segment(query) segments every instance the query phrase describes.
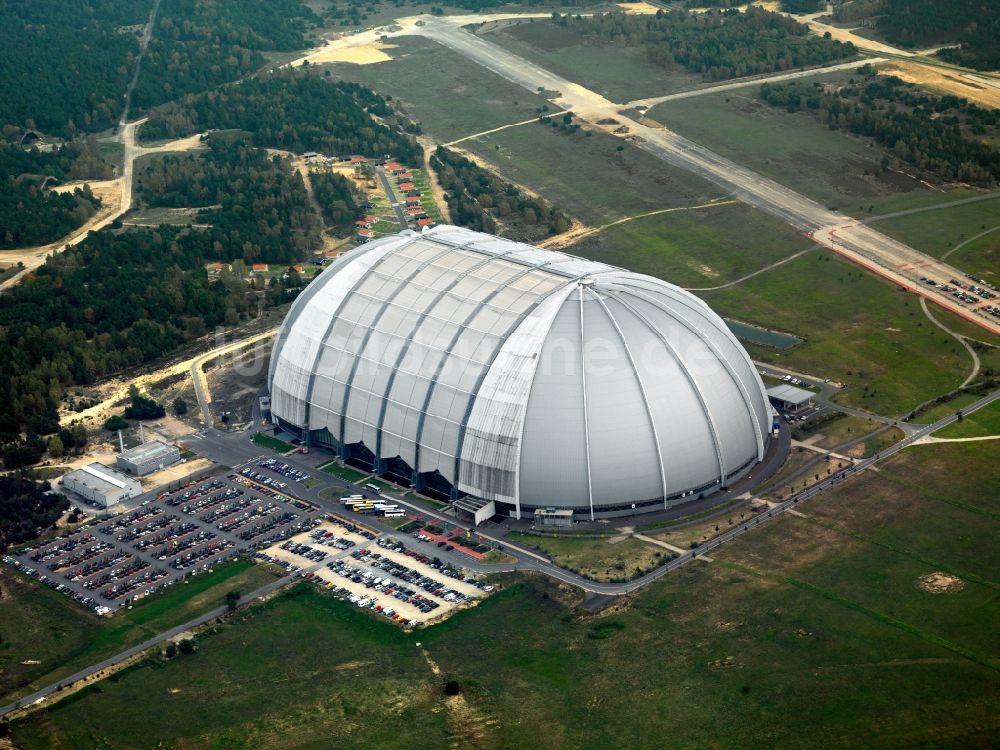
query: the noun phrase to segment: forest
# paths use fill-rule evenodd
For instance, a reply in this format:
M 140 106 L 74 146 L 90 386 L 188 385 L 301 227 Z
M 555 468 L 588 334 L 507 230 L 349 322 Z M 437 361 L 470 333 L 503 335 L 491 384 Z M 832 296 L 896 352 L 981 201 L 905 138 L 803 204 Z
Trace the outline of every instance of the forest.
M 53 525 L 69 507 L 69 501 L 62 495 L 51 493 L 49 483 L 35 481 L 29 473 L 15 473 L 0 477 L 0 553 L 6 552 L 9 546 L 22 543 L 37 537 L 40 531 Z
M 41 151 L 33 147 L 25 149 L 15 143 L 0 142 L 0 244 L 0 248 L 26 247 L 47 244 L 62 237 L 83 224 L 99 206 L 100 202 L 86 186 L 69 193 L 57 193 L 42 187 L 50 176 L 60 183 L 67 179 L 102 178 L 111 177 L 111 168 L 100 155 L 97 143 L 91 138 L 72 142 L 52 151 Z M 20 131 L 12 128 L 12 136 Z
M 170 155 L 149 160 L 137 171 L 136 192 L 147 206 L 202 208 L 196 215 L 196 222 L 213 225 L 209 232 L 221 245 L 213 254 L 212 260 L 228 260 L 239 258 L 249 263 L 260 261 L 286 263 L 303 258 L 317 247 L 321 225 L 310 205 L 302 176 L 280 157 L 270 156 L 262 149 L 249 146 L 243 140 L 212 136 L 209 151 L 180 155 Z
M 300 175 L 285 162 L 240 142 L 213 142 L 211 151 L 194 156 L 162 158 L 167 167 L 145 166 L 139 174 L 141 200 L 156 200 L 151 185 L 161 186 L 175 203 L 188 196 L 206 206 L 204 219 L 213 226 L 203 230 L 165 226 L 153 230 L 107 231 L 91 234 L 86 240 L 51 258 L 25 281 L 0 297 L 0 393 L 9 415 L 23 427 L 42 414 L 44 424 L 57 427 L 57 410 L 66 386 L 83 385 L 163 357 L 218 326 L 233 326 L 257 308 L 257 294 L 239 273 L 224 272 L 216 279 L 208 278 L 205 263 L 232 260 L 285 262 L 301 258 L 318 244 L 318 219 L 313 215 Z M 263 296 L 267 305 L 284 304 L 297 293 L 297 285 L 276 280 Z M 204 204 L 213 181 L 229 184 L 217 208 Z
M 240 129 L 248 132 L 253 145 L 274 148 L 300 153 L 311 150 L 330 155 L 359 154 L 369 156 L 391 155 L 409 163 L 419 163 L 423 152 L 413 139 L 372 119 L 371 115 L 388 118 L 394 112 L 381 96 L 358 84 L 330 81 L 303 71 L 283 71 L 270 75 L 259 76 L 216 91 L 184 98 L 156 110 L 142 130 L 142 137 L 153 140 L 178 137 L 211 129 Z
M 954 64 L 985 70 L 1000 69 L 1000 11 L 995 0 L 951 0 L 947 2 L 929 2 L 925 0 L 849 0 L 834 5 L 833 18 L 838 23 L 861 23 L 875 26 L 881 35 L 893 44 L 907 48 L 931 47 L 944 44 L 949 45 L 936 53 L 941 59 Z
M 818 84 L 797 81 L 762 85 L 759 96 L 771 106 L 782 107 L 791 112 L 806 110 L 830 128 L 873 139 L 889 151 L 884 164 L 893 158 L 917 168 L 922 174 L 943 181 L 961 181 L 983 186 L 995 186 L 1000 178 L 1000 150 L 983 141 L 996 138 L 1000 124 L 1000 112 L 982 108 L 954 96 L 934 96 L 893 76 L 878 76 L 870 65 L 858 69 L 862 78 L 836 90 Z
M 784 15 L 753 6 L 745 12 L 734 10 L 714 10 L 702 13 L 691 13 L 682 10 L 666 12 L 659 11 L 654 15 L 628 15 L 616 12 L 585 17 L 554 14 L 557 23 L 571 26 L 586 35 L 617 45 L 644 48 L 650 61 L 667 69 L 679 67 L 712 81 L 824 64 L 856 55 L 855 45 L 813 35 L 806 26 Z
M 336 233 L 351 229 L 354 221 L 361 215 L 355 198 L 352 184 L 347 178 L 332 172 L 324 172 L 312 171 L 310 175 L 310 180 L 315 196 L 328 227 Z
M 571 222 L 561 211 L 533 198 L 523 195 L 517 188 L 459 154 L 440 145 L 431 157 L 431 165 L 444 189 L 451 219 L 457 225 L 478 231 L 496 234 L 498 221 L 503 225 L 504 235 L 512 239 L 530 242 L 568 230 Z
M 0 79 L 4 85 L 4 94 L 0 99 L 0 125 L 11 124 L 69 138 L 84 132 L 96 132 L 113 126 L 121 114 L 122 98 L 139 44 L 131 24 L 145 24 L 153 0 L 5 0 L 0 5 Z
M 144 110 L 188 94 L 202 92 L 249 75 L 264 65 L 266 61 L 263 51 L 286 51 L 302 49 L 313 44 L 305 33 L 307 24 L 317 24 L 322 20 L 298 0 L 270 0 L 266 2 L 226 2 L 222 0 L 162 0 L 153 35 L 144 60 L 134 95 L 135 107 Z

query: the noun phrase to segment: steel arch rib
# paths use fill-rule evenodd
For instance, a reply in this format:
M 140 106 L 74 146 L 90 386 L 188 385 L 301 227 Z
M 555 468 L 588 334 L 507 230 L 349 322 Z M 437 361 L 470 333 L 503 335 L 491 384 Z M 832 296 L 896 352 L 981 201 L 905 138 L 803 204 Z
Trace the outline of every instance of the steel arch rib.
M 336 309 L 331 316 L 330 320 L 318 345 L 309 374 L 305 397 L 303 428 L 307 439 L 310 430 L 311 402 L 318 365 L 324 349 L 325 343 L 329 337 L 333 327 L 347 302 L 368 274 L 360 277 L 342 297 Z M 387 255 L 391 254 L 395 248 L 390 248 L 383 255 L 379 262 Z M 376 266 L 378 261 L 367 269 L 370 270 Z M 376 249 L 372 247 L 365 254 Z M 386 245 L 393 244 L 386 241 Z
M 415 435 L 415 463 L 414 470 L 419 471 L 421 444 L 426 415 L 438 382 L 438 378 L 459 339 L 482 309 L 487 304 L 501 292 L 531 273 L 542 269 L 552 262 L 548 260 L 541 263 L 526 267 L 522 272 L 499 285 L 492 291 L 467 315 L 451 338 L 437 367 L 430 381 L 430 386 L 424 399 L 418 419 L 417 429 Z M 460 450 L 456 447 L 456 456 L 460 455 Z
M 339 418 L 340 425 L 339 438 L 341 444 L 345 444 L 347 410 L 354 380 L 363 354 L 373 334 L 376 327 L 391 304 L 413 279 L 439 258 L 449 253 L 452 249 L 448 248 L 435 255 L 419 264 L 409 275 L 399 281 L 397 286 L 388 297 L 382 300 L 380 308 L 366 329 L 363 339 L 356 353 L 354 353 L 350 372 L 344 386 L 344 391 Z M 376 458 L 380 457 L 376 453 Z
M 589 271 L 582 274 L 567 277 L 564 284 L 551 290 L 534 301 L 531 306 L 518 316 L 514 322 L 504 333 L 497 346 L 492 353 L 487 366 L 480 375 L 474 388 L 468 400 L 462 421 L 459 426 L 459 438 L 456 450 L 455 463 L 455 480 L 453 484 L 457 485 L 460 477 L 460 465 L 467 425 L 479 391 L 488 373 L 507 339 L 517 330 L 527 317 L 550 297 L 560 291 L 565 291 L 567 287 L 571 287 L 582 279 L 603 273 L 617 272 L 617 268 L 605 270 Z
M 378 248 L 382 245 L 377 243 L 346 258 L 344 264 L 333 263 L 316 277 L 296 299 L 292 304 L 279 332 L 278 337 L 272 350 L 272 357 L 269 365 L 268 382 L 272 382 L 277 365 L 280 360 L 280 355 L 291 331 L 305 307 L 307 307 L 312 298 L 322 289 L 326 281 L 323 277 L 337 273 L 342 268 L 362 258 L 369 252 Z
M 643 313 L 632 306 L 616 292 L 611 292 L 617 300 L 642 322 L 661 342 L 677 363 L 695 394 L 702 409 L 714 443 L 719 467 L 720 485 L 724 484 L 727 472 L 724 452 L 716 423 L 703 392 L 700 386 L 675 348 L 663 334 Z
M 665 312 L 672 318 L 677 320 L 707 346 L 711 349 L 725 369 L 736 386 L 744 402 L 748 416 L 753 426 L 757 451 L 757 461 L 762 460 L 764 453 L 764 437 L 761 426 L 757 419 L 757 414 L 746 386 L 714 342 L 699 333 L 697 327 L 680 312 L 664 305 L 662 301 L 656 300 L 654 295 L 647 294 L 648 290 L 641 291 L 635 287 L 623 287 L 622 291 L 644 299 Z M 737 346 L 741 351 L 742 347 Z M 685 305 L 690 309 L 690 305 Z
M 478 263 L 470 267 L 458 275 L 444 288 L 440 290 L 420 314 L 414 323 L 401 348 L 393 365 L 381 399 L 378 421 L 376 427 L 376 457 L 380 457 L 383 426 L 390 394 L 400 367 L 414 339 L 415 335 L 434 309 L 447 294 L 471 274 L 490 264 L 495 260 L 504 259 L 515 251 L 509 251 L 498 255 L 487 255 Z M 438 372 L 443 367 L 445 359 L 450 355 L 450 349 L 439 363 Z M 482 301 L 475 309 L 478 312 L 486 302 Z M 464 325 L 458 334 L 467 329 Z M 520 278 L 524 274 L 520 274 L 515 278 Z M 418 470 L 415 465 L 413 469 Z
M 594 509 L 591 464 L 589 432 L 589 421 L 587 391 L 585 350 L 586 346 L 586 339 L 584 331 L 584 302 L 583 285 L 577 284 L 579 296 L 580 348 L 581 378 L 582 386 L 584 432 L 587 475 L 588 496 L 590 512 L 590 521 L 594 520 Z
M 662 302 L 650 298 L 649 292 L 662 290 L 672 300 L 689 310 L 704 316 L 706 310 L 714 315 L 715 313 L 704 303 L 696 297 L 687 298 L 682 290 L 676 290 L 668 286 L 658 287 L 654 289 L 637 285 L 624 287 L 625 291 L 637 294 L 674 317 L 709 346 L 737 385 L 752 420 L 757 443 L 758 461 L 763 459 L 764 451 L 764 432 L 756 417 L 756 412 L 746 385 L 714 343 L 699 334 L 696 326 L 679 312 L 665 307 Z M 736 349 L 752 372 L 756 369 L 744 348 L 737 343 Z M 761 390 L 759 394 L 762 404 L 767 404 L 766 394 Z M 701 303 L 705 309 L 701 310 L 696 306 L 691 304 L 692 300 Z M 639 288 L 648 294 L 639 295 Z
M 655 444 L 661 479 L 662 496 L 666 508 L 667 486 L 662 451 L 657 429 L 649 401 L 647 390 L 623 332 L 614 316 L 600 295 L 590 289 L 592 295 L 599 303 L 618 334 L 623 346 L 639 387 L 647 417 L 649 421 Z

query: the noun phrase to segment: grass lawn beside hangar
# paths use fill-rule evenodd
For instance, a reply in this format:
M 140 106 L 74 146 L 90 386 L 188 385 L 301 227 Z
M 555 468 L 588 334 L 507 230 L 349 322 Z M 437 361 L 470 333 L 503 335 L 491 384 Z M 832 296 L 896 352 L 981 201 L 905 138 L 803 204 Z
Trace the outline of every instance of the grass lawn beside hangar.
M 949 744 L 985 748 L 998 727 L 1000 648 L 996 635 L 998 561 L 990 550 L 1000 519 L 996 498 L 980 488 L 1000 484 L 993 452 L 984 442 L 915 447 L 801 507 L 804 516 L 786 515 L 713 552 L 713 562 L 688 565 L 595 616 L 573 607 L 580 595 L 543 578 L 506 579 L 503 592 L 433 628 L 408 634 L 356 611 L 322 591 L 302 585 L 197 638 L 198 651 L 166 663 L 157 658 L 11 727 L 18 747 L 147 747 L 160 742 L 178 749 L 250 744 L 259 748 L 336 746 L 341 747 L 600 747 L 661 748 L 665 736 L 675 748 L 703 747 L 707 738 L 721 746 L 839 747 Z M 444 697 L 443 679 L 457 679 L 463 691 L 460 701 Z M 135 695 L 158 696 L 157 701 L 135 702 Z

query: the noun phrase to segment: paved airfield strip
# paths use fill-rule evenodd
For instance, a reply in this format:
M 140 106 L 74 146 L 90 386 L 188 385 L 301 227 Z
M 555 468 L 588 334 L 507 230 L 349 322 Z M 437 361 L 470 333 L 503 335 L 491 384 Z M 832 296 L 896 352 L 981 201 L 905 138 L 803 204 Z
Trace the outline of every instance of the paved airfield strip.
M 650 127 L 634 120 L 629 125 L 632 135 L 638 137 L 637 146 L 668 163 L 696 174 L 722 187 L 747 204 L 757 207 L 802 231 L 831 250 L 959 315 L 996 335 L 1000 335 L 1000 321 L 981 309 L 981 303 L 967 304 L 920 282 L 922 275 L 940 283 L 966 278 L 962 271 L 890 238 L 844 215 L 834 212 L 778 183 L 737 164 L 669 130 Z M 556 75 L 461 28 L 469 19 L 463 16 L 438 18 L 426 16 L 423 26 L 410 28 L 406 33 L 423 35 L 455 51 L 506 79 L 531 91 L 560 92 L 551 99 L 557 105 L 592 123 L 603 119 L 623 116 L 622 107 L 591 91 Z

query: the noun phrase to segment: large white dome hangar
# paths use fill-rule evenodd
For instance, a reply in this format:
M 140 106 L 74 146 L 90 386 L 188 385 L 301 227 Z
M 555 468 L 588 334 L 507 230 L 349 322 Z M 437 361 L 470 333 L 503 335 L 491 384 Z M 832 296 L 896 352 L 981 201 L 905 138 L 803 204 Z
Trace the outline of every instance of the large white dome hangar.
M 762 383 L 750 358 L 719 316 L 692 294 L 653 277 L 460 228 L 440 226 L 419 234 L 409 231 L 364 245 L 336 259 L 294 302 L 275 342 L 268 376 L 272 415 L 278 424 L 313 445 L 325 447 L 383 473 L 450 495 L 494 502 L 498 512 L 522 518 L 541 508 L 569 509 L 581 520 L 663 509 L 715 491 L 747 473 L 763 457 L 770 436 L 771 411 Z

